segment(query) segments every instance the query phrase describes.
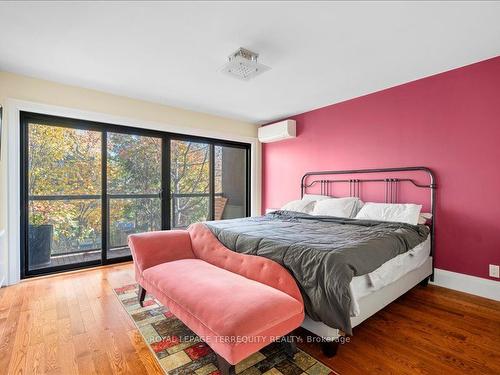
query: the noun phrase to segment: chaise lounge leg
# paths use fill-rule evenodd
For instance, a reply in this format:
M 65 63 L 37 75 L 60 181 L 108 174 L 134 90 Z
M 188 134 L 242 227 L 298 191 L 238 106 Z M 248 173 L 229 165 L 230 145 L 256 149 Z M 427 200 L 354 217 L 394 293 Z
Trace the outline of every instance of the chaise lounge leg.
M 292 335 L 288 335 L 284 337 L 285 341 L 284 342 L 284 348 L 286 356 L 290 359 L 293 360 L 296 353 L 297 353 L 297 349 L 295 341 Z
M 143 304 L 146 296 L 146 290 L 140 285 L 139 284 L 138 296 L 138 300 L 141 307 L 145 307 L 144 306 Z
M 216 355 L 218 368 L 221 374 L 222 375 L 235 375 L 235 366 L 226 361 L 224 358 L 217 354 Z
M 335 341 L 326 341 L 326 340 L 321 343 L 321 348 L 322 352 L 326 357 L 331 358 L 335 356 L 338 350 L 339 344 L 339 342 Z

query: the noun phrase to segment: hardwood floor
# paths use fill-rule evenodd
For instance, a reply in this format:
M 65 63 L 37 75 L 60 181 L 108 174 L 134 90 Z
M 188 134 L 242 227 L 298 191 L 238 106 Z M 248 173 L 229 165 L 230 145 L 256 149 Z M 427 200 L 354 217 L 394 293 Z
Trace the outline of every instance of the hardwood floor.
M 0 289 L 0 373 L 15 374 L 34 374 L 41 373 L 66 375 L 71 374 L 117 373 L 140 374 L 161 374 L 162 370 L 144 342 L 132 322 L 115 296 L 111 288 L 133 282 L 132 264 L 128 264 L 57 276 L 29 280 L 18 285 Z
M 500 374 L 500 302 L 495 301 L 430 285 L 426 287 L 417 286 L 354 329 L 350 342 L 340 346 L 337 356 L 331 359 L 320 358 L 319 348 L 314 345 L 304 345 L 306 350 L 342 374 Z
M 126 264 L 31 280 L 0 290 L 0 374 L 91 374 L 95 373 L 162 374 L 161 369 L 111 289 L 134 281 L 131 264 Z M 336 357 L 329 359 L 322 357 L 316 344 L 301 344 L 304 349 L 323 361 L 341 374 L 418 374 L 452 374 L 456 373 L 477 374 L 500 374 L 500 303 L 434 286 L 417 287 L 356 328 L 349 342 L 341 346 Z

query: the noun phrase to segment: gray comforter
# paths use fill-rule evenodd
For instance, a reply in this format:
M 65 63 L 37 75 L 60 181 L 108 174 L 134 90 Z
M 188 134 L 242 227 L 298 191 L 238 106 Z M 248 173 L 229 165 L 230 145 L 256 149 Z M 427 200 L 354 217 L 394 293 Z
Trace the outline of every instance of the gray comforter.
M 295 278 L 303 295 L 306 312 L 312 319 L 321 321 L 329 326 L 343 330 L 346 334 L 352 334 L 350 319 L 351 296 L 349 290 L 349 285 L 353 277 L 370 273 L 392 258 L 409 250 L 425 240 L 429 233 L 429 229 L 423 225 L 416 226 L 407 224 L 317 216 L 287 211 L 277 211 L 264 216 L 248 218 L 206 222 L 205 224 L 226 247 L 236 252 L 257 255 L 272 259 L 288 269 Z

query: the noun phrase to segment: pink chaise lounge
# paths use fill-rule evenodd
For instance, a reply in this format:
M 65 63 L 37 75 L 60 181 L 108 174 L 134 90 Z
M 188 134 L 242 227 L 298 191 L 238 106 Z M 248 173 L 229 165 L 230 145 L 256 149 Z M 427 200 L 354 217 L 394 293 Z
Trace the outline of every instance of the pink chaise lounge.
M 216 352 L 219 368 L 223 374 L 234 374 L 234 365 L 278 338 L 286 335 L 301 325 L 304 318 L 304 308 L 301 294 L 293 277 L 280 265 L 266 258 L 236 253 L 223 246 L 202 223 L 192 225 L 188 230 L 173 230 L 129 235 L 129 243 L 134 261 L 136 279 L 140 286 L 139 301 L 142 305 L 147 291 L 162 303 L 194 332 L 198 335 Z M 295 349 L 293 343 L 286 342 L 287 355 L 293 356 Z

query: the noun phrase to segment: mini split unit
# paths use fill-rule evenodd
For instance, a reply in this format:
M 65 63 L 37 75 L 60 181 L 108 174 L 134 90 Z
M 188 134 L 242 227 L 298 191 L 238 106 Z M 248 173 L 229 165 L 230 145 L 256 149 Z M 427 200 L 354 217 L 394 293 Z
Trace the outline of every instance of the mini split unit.
M 295 120 L 286 120 L 261 127 L 258 130 L 258 138 L 260 142 L 265 143 L 269 143 L 294 138 L 296 137 L 296 124 Z

